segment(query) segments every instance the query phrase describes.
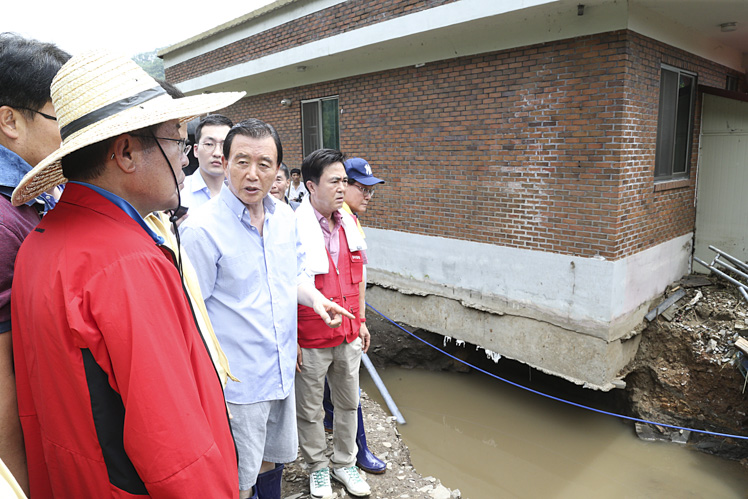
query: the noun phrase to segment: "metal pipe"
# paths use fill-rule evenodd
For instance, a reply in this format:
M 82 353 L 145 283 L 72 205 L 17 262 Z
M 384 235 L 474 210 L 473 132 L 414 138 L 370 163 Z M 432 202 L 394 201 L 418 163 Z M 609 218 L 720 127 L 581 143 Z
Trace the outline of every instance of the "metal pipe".
M 744 288 L 740 287 L 738 288 L 741 294 L 746 301 L 747 303 L 748 301 L 748 293 Z
M 741 267 L 744 271 L 748 272 L 748 265 L 737 258 L 732 256 L 716 247 L 710 245 L 708 248 L 723 256 L 729 260 L 735 265 Z
M 371 361 L 366 353 L 362 353 L 362 360 L 368 372 L 386 403 L 391 413 L 396 419 L 399 424 L 404 425 L 406 422 L 377 372 Z
M 718 264 L 719 265 L 727 270 L 731 271 L 743 278 L 748 280 L 748 274 L 745 273 L 731 266 L 719 259 L 719 255 L 713 260 L 712 265 Z
M 696 257 L 693 257 L 694 261 L 710 269 L 711 271 L 736 285 L 740 288 L 744 288 L 748 289 L 748 286 L 719 270 Z
M 667 309 L 672 305 L 683 297 L 686 293 L 684 289 L 680 289 L 653 309 L 647 314 L 644 316 L 646 320 L 651 321 Z

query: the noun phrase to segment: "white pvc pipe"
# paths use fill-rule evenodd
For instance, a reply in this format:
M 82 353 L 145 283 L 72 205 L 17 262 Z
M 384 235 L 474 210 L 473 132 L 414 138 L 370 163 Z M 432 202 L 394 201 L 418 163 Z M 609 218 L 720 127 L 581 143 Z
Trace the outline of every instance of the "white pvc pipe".
M 371 361 L 366 353 L 362 353 L 362 360 L 368 372 L 386 403 L 391 413 L 396 419 L 399 424 L 404 425 L 406 422 L 377 372 Z

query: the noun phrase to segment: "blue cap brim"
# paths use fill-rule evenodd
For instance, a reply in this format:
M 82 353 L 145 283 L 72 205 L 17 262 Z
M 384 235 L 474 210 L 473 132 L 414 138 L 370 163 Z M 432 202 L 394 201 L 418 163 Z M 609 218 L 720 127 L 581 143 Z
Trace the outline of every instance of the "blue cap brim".
M 380 179 L 373 176 L 369 176 L 358 178 L 354 176 L 348 176 L 355 181 L 361 184 L 369 186 L 374 185 L 380 183 L 385 183 L 385 181 Z

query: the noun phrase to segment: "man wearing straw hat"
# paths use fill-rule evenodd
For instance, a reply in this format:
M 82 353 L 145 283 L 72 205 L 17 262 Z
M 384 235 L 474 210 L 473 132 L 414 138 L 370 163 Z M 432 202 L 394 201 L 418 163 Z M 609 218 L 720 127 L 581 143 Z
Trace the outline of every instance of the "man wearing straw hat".
M 52 83 L 52 97 L 63 144 L 26 175 L 13 193 L 13 204 L 20 205 L 54 185 L 69 182 L 58 204 L 29 236 L 19 250 L 12 293 L 13 342 L 21 418 L 29 463 L 31 497 L 98 497 L 140 495 L 156 497 L 238 497 L 236 456 L 220 381 L 199 331 L 179 274 L 179 259 L 142 220 L 148 213 L 179 207 L 178 184 L 184 179 L 180 166 L 186 147 L 179 133 L 180 119 L 220 109 L 237 101 L 244 93 L 221 93 L 173 99 L 133 61 L 98 50 L 75 57 L 62 67 Z
M 14 264 L 19 247 L 23 240 L 38 223 L 44 206 L 34 200 L 19 207 L 13 207 L 10 200 L 13 190 L 30 168 L 59 146 L 60 137 L 50 96 L 50 87 L 53 77 L 70 56 L 52 44 L 31 40 L 9 33 L 1 33 L 0 38 L 0 456 L 26 492 L 28 488 L 25 454 L 16 400 L 15 377 L 13 368 L 10 311 L 10 298 Z

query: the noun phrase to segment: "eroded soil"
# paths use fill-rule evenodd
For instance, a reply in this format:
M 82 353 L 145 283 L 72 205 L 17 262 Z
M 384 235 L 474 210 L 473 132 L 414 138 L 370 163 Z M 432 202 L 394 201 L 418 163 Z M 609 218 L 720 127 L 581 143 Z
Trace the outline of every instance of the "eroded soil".
M 716 277 L 708 277 L 708 284 L 702 285 L 688 278 L 672 285 L 665 294 L 665 298 L 679 289 L 685 289 L 686 293 L 667 313 L 661 315 L 645 326 L 636 358 L 625 370 L 631 412 L 637 417 L 662 423 L 734 435 L 748 435 L 748 394 L 744 392 L 746 380 L 737 368 L 738 356 L 734 344 L 739 336 L 748 337 L 748 305 L 739 294 L 736 287 Z M 688 440 L 697 449 L 738 460 L 748 466 L 748 441 L 732 438 L 714 437 L 693 432 Z M 671 430 L 660 426 L 652 428 L 655 434 L 678 438 Z

